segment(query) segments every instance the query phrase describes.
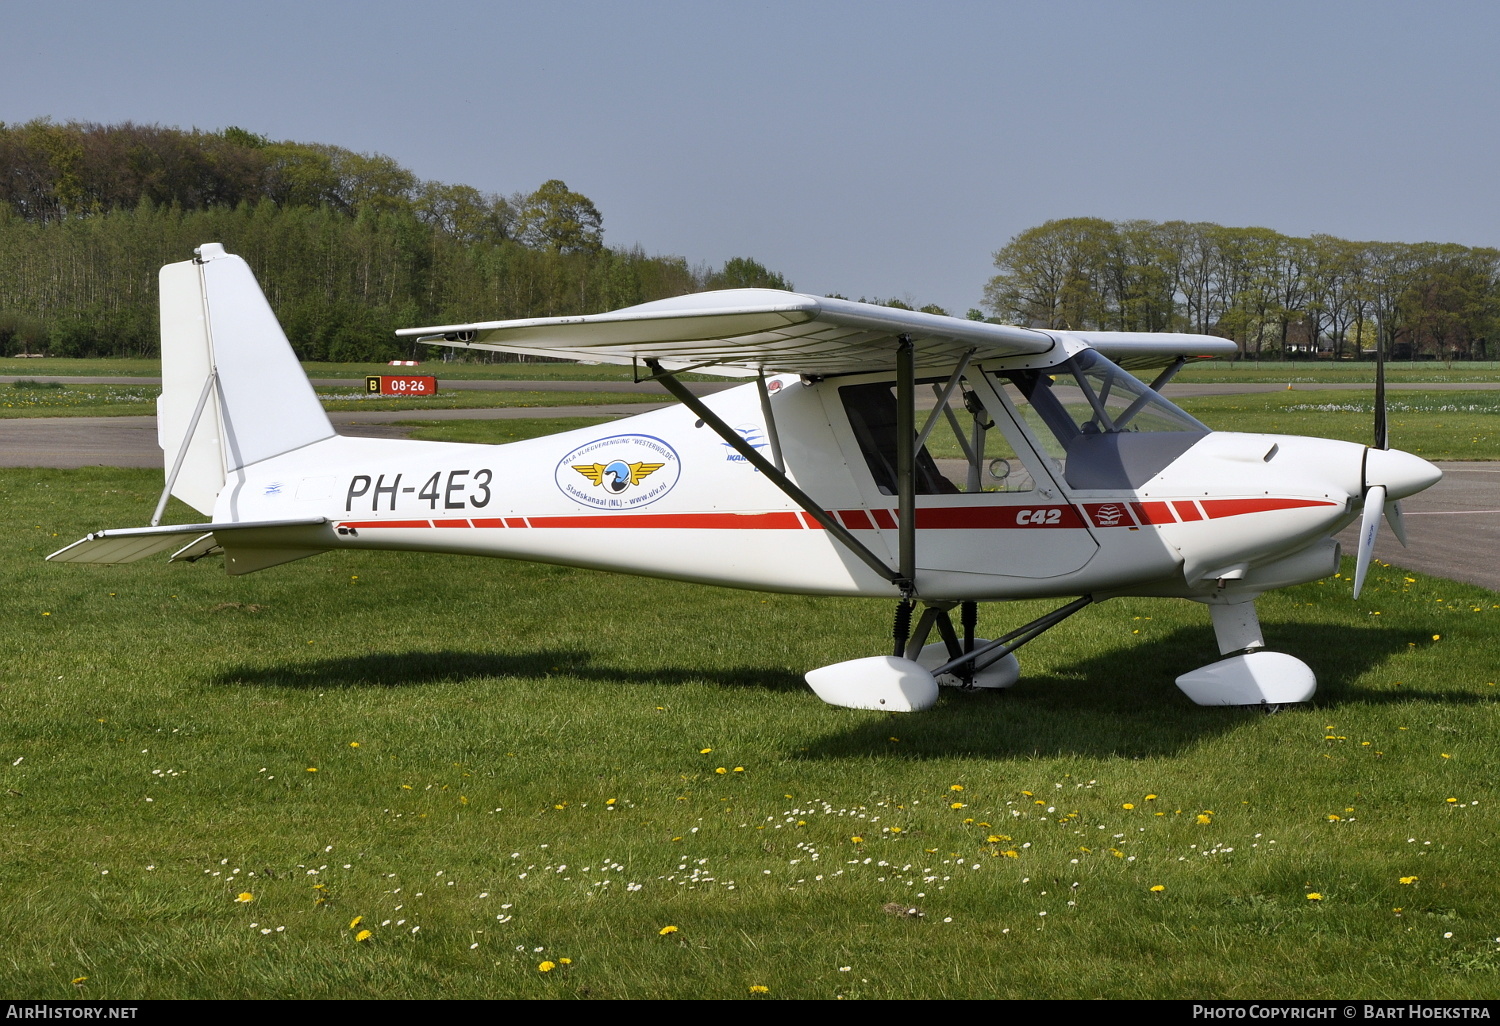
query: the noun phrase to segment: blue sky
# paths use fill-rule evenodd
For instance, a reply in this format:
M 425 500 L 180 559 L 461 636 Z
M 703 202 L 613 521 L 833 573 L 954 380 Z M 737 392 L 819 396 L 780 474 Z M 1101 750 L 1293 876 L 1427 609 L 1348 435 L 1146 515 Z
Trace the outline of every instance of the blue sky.
M 806 291 L 936 302 L 957 312 L 979 303 L 995 250 L 1019 231 L 1054 217 L 1189 219 L 1367 239 L 1499 245 L 1500 5 L 1450 2 L 1050 3 L 406 3 L 6 2 L 0 5 L 0 120 L 125 121 L 214 129 L 234 124 L 268 136 L 387 153 L 422 176 L 509 194 L 560 177 L 603 211 L 607 242 L 714 264 L 739 254 L 756 257 Z

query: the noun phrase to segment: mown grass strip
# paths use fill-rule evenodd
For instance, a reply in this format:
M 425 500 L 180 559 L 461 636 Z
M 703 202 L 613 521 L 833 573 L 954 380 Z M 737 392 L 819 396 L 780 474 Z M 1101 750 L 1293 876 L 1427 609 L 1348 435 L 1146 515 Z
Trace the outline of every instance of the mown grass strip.
M 4 516 L 0 707 L 0 991 L 30 998 L 237 997 L 745 997 L 764 986 L 768 997 L 1488 997 L 1500 984 L 1500 890 L 1496 884 L 1500 595 L 1378 565 L 1359 604 L 1339 577 L 1262 598 L 1268 643 L 1309 661 L 1322 682 L 1315 704 L 1278 715 L 1191 706 L 1171 678 L 1217 657 L 1205 611 L 1190 602 L 1119 599 L 1091 609 L 1022 651 L 1023 681 L 1003 695 L 946 694 L 931 713 L 904 717 L 826 708 L 800 682 L 806 668 L 883 649 L 889 604 L 737 592 L 537 565 L 396 553 L 329 554 L 238 579 L 202 564 L 46 565 L 41 557 L 93 528 L 144 522 L 161 474 L 96 468 L 76 471 L 0 470 Z M 1043 603 L 984 606 L 980 627 L 990 634 L 1038 614 Z
M 1181 407 L 1214 429 L 1326 437 L 1371 444 L 1373 432 L 1373 392 L 1295 390 L 1210 397 L 1185 397 L 1176 400 Z M 1500 391 L 1390 392 L 1387 403 L 1391 445 L 1433 460 L 1500 460 Z
M 373 396 L 356 389 L 320 388 L 316 390 L 325 408 L 331 412 L 362 411 L 366 412 L 514 408 L 640 404 L 643 409 L 662 404 L 666 397 L 650 394 L 612 393 L 592 391 L 560 392 L 449 390 L 427 397 L 389 398 Z M 25 417 L 130 416 L 154 415 L 161 387 L 153 385 L 84 385 L 68 387 L 40 381 L 32 387 L 12 387 L 0 389 L 0 419 Z

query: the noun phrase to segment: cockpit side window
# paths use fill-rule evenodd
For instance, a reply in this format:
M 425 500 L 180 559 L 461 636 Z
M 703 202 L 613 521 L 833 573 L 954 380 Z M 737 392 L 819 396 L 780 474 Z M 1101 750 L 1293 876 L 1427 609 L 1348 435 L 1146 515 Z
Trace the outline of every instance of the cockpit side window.
M 1083 489 L 1136 488 L 1151 479 L 1210 430 L 1093 350 L 1084 350 L 1063 364 L 1043 370 L 999 371 L 997 378 L 1047 454 L 1057 463 L 1071 487 Z
M 846 386 L 839 390 L 855 436 L 880 492 L 887 495 L 898 495 L 896 465 L 897 439 L 897 408 L 892 386 L 887 381 L 869 384 Z M 951 494 L 962 490 L 943 477 L 925 446 L 916 455 L 916 493 L 920 495 Z
M 946 379 L 918 381 L 916 425 L 920 432 L 932 417 L 936 419 L 916 455 L 916 492 L 920 495 L 944 495 L 992 492 L 1025 492 L 1035 488 L 1030 474 L 977 396 L 965 387 L 956 387 L 943 405 L 939 405 Z M 854 435 L 880 493 L 897 495 L 896 454 L 896 399 L 893 385 L 889 381 L 841 387 L 839 393 Z

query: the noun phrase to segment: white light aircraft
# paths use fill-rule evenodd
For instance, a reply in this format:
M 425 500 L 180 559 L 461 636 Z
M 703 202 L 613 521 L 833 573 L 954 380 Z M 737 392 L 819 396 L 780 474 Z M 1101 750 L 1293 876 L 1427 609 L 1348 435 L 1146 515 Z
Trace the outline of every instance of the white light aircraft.
M 1177 684 L 1197 704 L 1278 706 L 1311 698 L 1315 675 L 1300 659 L 1266 650 L 1253 603 L 1265 591 L 1330 576 L 1340 565 L 1335 533 L 1363 513 L 1354 594 L 1362 587 L 1382 512 L 1405 543 L 1398 500 L 1433 485 L 1442 475 L 1429 462 L 1387 446 L 1380 383 L 1374 446 L 1312 438 L 1212 431 L 1159 395 L 1159 388 L 1189 359 L 1232 355 L 1234 343 L 1214 336 L 1026 329 L 773 290 L 745 289 L 684 296 L 597 315 L 477 323 L 400 331 L 432 344 L 644 367 L 680 404 L 594 427 L 499 446 L 360 438 L 335 433 L 245 261 L 212 243 L 160 272 L 163 386 L 157 414 L 167 480 L 150 527 L 100 531 L 48 557 L 59 562 L 123 563 L 161 552 L 187 562 L 222 552 L 228 574 L 245 574 L 334 549 L 414 550 L 533 560 L 749 589 L 897 600 L 892 652 L 812 670 L 806 680 L 824 701 L 853 708 L 916 712 L 935 703 L 941 683 L 967 688 L 1009 687 L 1018 677 L 1015 649 L 1089 604 L 1118 596 L 1174 596 L 1206 604 L 1223 659 L 1178 677 Z M 975 637 L 976 603 L 1050 597 L 1070 602 L 991 641 Z M 687 369 L 755 379 L 701 400 L 679 380 Z M 212 518 L 204 523 L 160 526 L 169 494 Z M 1124 369 L 1165 368 L 1149 387 Z

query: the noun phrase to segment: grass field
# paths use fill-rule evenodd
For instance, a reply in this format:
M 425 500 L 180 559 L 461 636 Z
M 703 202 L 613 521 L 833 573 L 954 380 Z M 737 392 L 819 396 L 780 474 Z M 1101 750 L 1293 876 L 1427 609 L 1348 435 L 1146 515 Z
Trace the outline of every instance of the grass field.
M 1374 392 L 1297 390 L 1210 397 L 1186 397 L 1174 400 L 1185 410 L 1214 429 L 1327 437 L 1369 444 L 1373 441 Z M 1434 460 L 1500 460 L 1500 391 L 1455 391 L 1388 393 L 1387 412 L 1391 446 Z
M 322 388 L 316 390 L 327 411 L 402 411 L 603 405 L 642 403 L 651 404 L 670 400 L 665 396 L 590 391 L 562 392 L 452 390 L 425 397 L 388 398 L 368 395 L 361 389 Z M 59 383 L 24 380 L 0 386 L 0 419 L 22 417 L 113 416 L 153 415 L 161 387 L 153 385 L 64 385 Z
M 302 366 L 309 377 L 362 379 L 371 374 L 430 374 L 453 380 L 632 380 L 632 369 L 627 366 L 566 363 L 490 363 L 455 361 L 446 363 L 438 358 L 423 361 L 415 368 L 392 367 L 385 363 L 348 363 L 304 362 Z M 120 377 L 160 377 L 160 359 L 103 358 L 99 359 L 8 359 L 0 358 L 0 375 Z M 724 380 L 718 375 L 684 374 L 682 380 Z
M 502 444 L 597 424 L 611 418 L 547 418 L 534 420 L 483 420 L 425 421 L 420 420 L 400 421 L 398 425 L 409 428 L 408 437 L 421 440 L 486 444 Z
M 45 565 L 42 556 L 94 528 L 143 523 L 160 486 L 160 472 L 0 470 L 6 622 L 0 676 L 0 992 L 15 998 L 266 997 L 1201 997 L 1492 997 L 1500 986 L 1500 888 L 1496 882 L 1500 595 L 1378 566 L 1359 604 L 1342 578 L 1285 590 L 1260 602 L 1268 642 L 1311 663 L 1322 683 L 1315 704 L 1277 715 L 1191 706 L 1171 678 L 1217 657 L 1206 614 L 1191 603 L 1119 599 L 1086 611 L 1022 651 L 1023 681 L 1006 695 L 946 694 L 931 713 L 903 717 L 825 708 L 800 681 L 806 668 L 883 649 L 889 604 L 734 592 L 527 564 L 381 553 L 326 555 L 236 579 L 208 564 Z M 980 627 L 995 633 L 1043 611 L 1030 603 L 983 609 Z
M 1301 391 L 1181 399 L 1178 404 L 1214 429 L 1328 437 L 1368 444 L 1372 439 L 1373 399 L 1358 393 Z M 1388 412 L 1392 444 L 1432 460 L 1500 460 L 1500 392 L 1408 392 L 1390 397 Z M 423 422 L 415 418 L 401 423 L 414 427 L 411 437 L 433 440 L 498 444 L 552 430 L 568 430 L 594 421 L 555 421 L 563 426 L 544 430 L 544 424 L 527 428 L 505 421 Z M 937 458 L 959 458 L 963 454 L 947 432 L 935 433 L 928 447 Z
M 1373 388 L 1374 366 L 1370 361 L 1230 361 L 1214 360 L 1185 367 L 1176 380 L 1197 383 L 1370 383 Z M 631 380 L 631 367 L 566 363 L 518 363 L 442 362 L 440 354 L 410 371 L 452 379 L 555 380 Z M 132 376 L 159 377 L 159 359 L 63 359 L 0 359 L 0 375 Z M 1449 366 L 1439 362 L 1389 361 L 1386 366 L 1387 380 L 1393 383 L 1500 382 L 1500 361 L 1455 362 Z M 366 375 L 402 372 L 383 363 L 343 363 L 309 362 L 302 364 L 310 377 L 363 379 Z M 724 380 L 713 375 L 687 374 L 683 380 Z M 1141 373 L 1149 381 L 1151 372 Z
M 1375 369 L 1373 361 L 1292 361 L 1212 360 L 1185 367 L 1175 380 L 1196 383 L 1293 383 L 1300 384 L 1337 383 L 1368 384 L 1373 388 Z M 1500 362 L 1490 361 L 1455 362 L 1450 365 L 1434 361 L 1393 361 L 1386 363 L 1386 375 L 1388 383 L 1500 382 Z

